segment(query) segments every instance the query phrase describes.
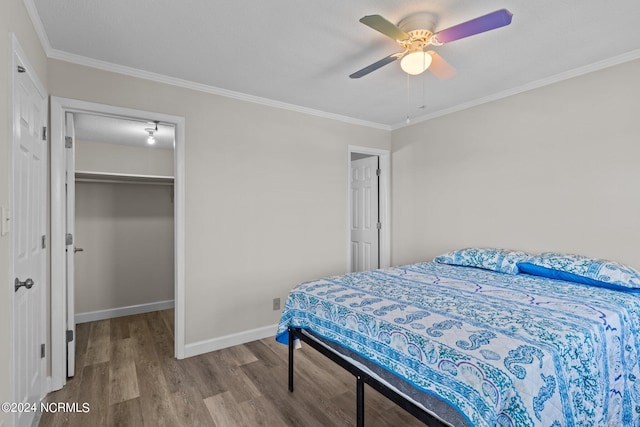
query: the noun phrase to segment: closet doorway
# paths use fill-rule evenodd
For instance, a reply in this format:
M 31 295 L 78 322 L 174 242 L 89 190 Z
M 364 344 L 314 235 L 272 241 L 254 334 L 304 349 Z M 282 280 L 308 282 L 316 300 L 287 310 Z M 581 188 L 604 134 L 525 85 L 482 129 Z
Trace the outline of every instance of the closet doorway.
M 347 173 L 347 184 L 348 227 L 347 234 L 349 238 L 347 250 L 349 271 L 354 272 L 386 267 L 390 267 L 390 207 L 389 203 L 390 185 L 390 152 L 385 150 L 349 145 L 347 155 L 348 164 Z
M 75 134 L 74 148 L 75 156 L 75 227 L 73 236 L 75 324 L 172 308 L 174 304 L 174 211 L 173 207 L 174 145 L 174 125 L 77 112 L 71 113 Z
M 68 376 L 74 376 L 74 343 L 75 324 L 175 307 L 175 356 L 184 358 L 184 146 L 184 119 L 174 116 L 53 97 L 51 101 L 51 236 L 52 278 L 51 299 L 52 389 L 62 388 Z

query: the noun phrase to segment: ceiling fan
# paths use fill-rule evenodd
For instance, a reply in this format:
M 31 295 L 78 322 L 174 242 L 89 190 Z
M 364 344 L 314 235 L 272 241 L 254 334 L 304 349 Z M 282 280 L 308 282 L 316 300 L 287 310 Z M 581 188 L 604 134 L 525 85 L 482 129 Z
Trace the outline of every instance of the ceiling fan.
M 409 74 L 416 75 L 421 73 L 428 69 L 439 79 L 449 79 L 455 74 L 455 69 L 433 50 L 424 51 L 427 46 L 437 46 L 477 34 L 505 26 L 511 23 L 512 15 L 507 9 L 501 9 L 493 12 L 434 33 L 436 17 L 428 12 L 420 12 L 412 14 L 403 19 L 396 25 L 379 15 L 371 15 L 361 18 L 360 22 L 381 33 L 393 39 L 403 48 L 402 52 L 392 54 L 348 76 L 353 79 L 362 77 L 396 60 L 401 59 L 401 68 Z

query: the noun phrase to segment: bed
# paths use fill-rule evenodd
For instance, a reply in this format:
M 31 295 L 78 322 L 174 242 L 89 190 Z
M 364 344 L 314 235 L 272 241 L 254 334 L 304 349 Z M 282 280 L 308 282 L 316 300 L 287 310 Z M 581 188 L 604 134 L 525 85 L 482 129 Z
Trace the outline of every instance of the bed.
M 362 378 L 382 387 L 384 392 L 423 421 L 436 425 L 505 426 L 607 426 L 640 425 L 640 369 L 638 365 L 640 319 L 640 274 L 634 270 L 621 281 L 611 271 L 611 264 L 594 268 L 592 259 L 578 267 L 553 259 L 551 264 L 537 261 L 526 253 L 501 251 L 488 262 L 475 250 L 476 259 L 455 256 L 463 251 L 452 252 L 429 262 L 325 278 L 301 284 L 292 290 L 286 302 L 276 336 L 277 341 L 287 344 L 295 337 L 302 338 L 352 372 L 358 379 L 358 401 Z M 293 361 L 293 347 L 290 343 L 290 365 Z

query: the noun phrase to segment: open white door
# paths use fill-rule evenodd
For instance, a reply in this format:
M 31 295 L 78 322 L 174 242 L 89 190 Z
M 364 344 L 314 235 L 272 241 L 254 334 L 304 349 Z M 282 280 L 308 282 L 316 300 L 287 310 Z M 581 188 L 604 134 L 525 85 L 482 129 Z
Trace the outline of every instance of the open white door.
M 378 156 L 371 156 L 351 161 L 351 200 L 352 204 L 351 211 L 351 272 L 364 271 L 379 268 L 379 232 L 380 228 L 379 215 L 379 199 Z
M 46 286 L 46 200 L 47 144 L 43 134 L 47 112 L 46 96 L 29 71 L 29 66 L 24 62 L 15 38 L 12 75 L 12 112 L 13 130 L 11 150 L 12 156 L 11 169 L 11 230 L 11 266 L 13 274 L 11 283 L 13 328 L 11 348 L 12 354 L 11 368 L 13 401 L 22 407 L 32 407 L 26 405 L 36 405 L 45 392 L 44 345 L 44 298 Z M 16 411 L 13 416 L 12 424 L 16 426 L 30 426 L 34 417 L 34 411 Z
M 66 339 L 67 343 L 67 377 L 73 377 L 75 374 L 75 327 L 74 286 L 74 260 L 75 252 L 74 248 L 75 228 L 75 150 L 74 148 L 75 136 L 73 113 L 66 111 L 65 118 L 65 131 L 66 197 L 66 309 L 67 335 Z

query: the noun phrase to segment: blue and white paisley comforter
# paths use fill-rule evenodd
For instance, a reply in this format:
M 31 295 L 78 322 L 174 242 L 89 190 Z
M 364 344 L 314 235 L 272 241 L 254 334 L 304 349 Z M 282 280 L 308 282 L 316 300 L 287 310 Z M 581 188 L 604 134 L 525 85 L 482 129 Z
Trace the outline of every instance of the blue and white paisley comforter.
M 473 426 L 640 426 L 640 369 L 638 365 L 640 321 L 640 295 L 525 275 L 509 275 L 472 268 L 432 263 L 422 263 L 406 266 L 326 278 L 302 284 L 292 290 L 286 303 L 277 334 L 277 341 L 287 343 L 288 326 L 307 328 L 358 353 L 413 384 L 417 388 L 436 395 L 458 409 Z

